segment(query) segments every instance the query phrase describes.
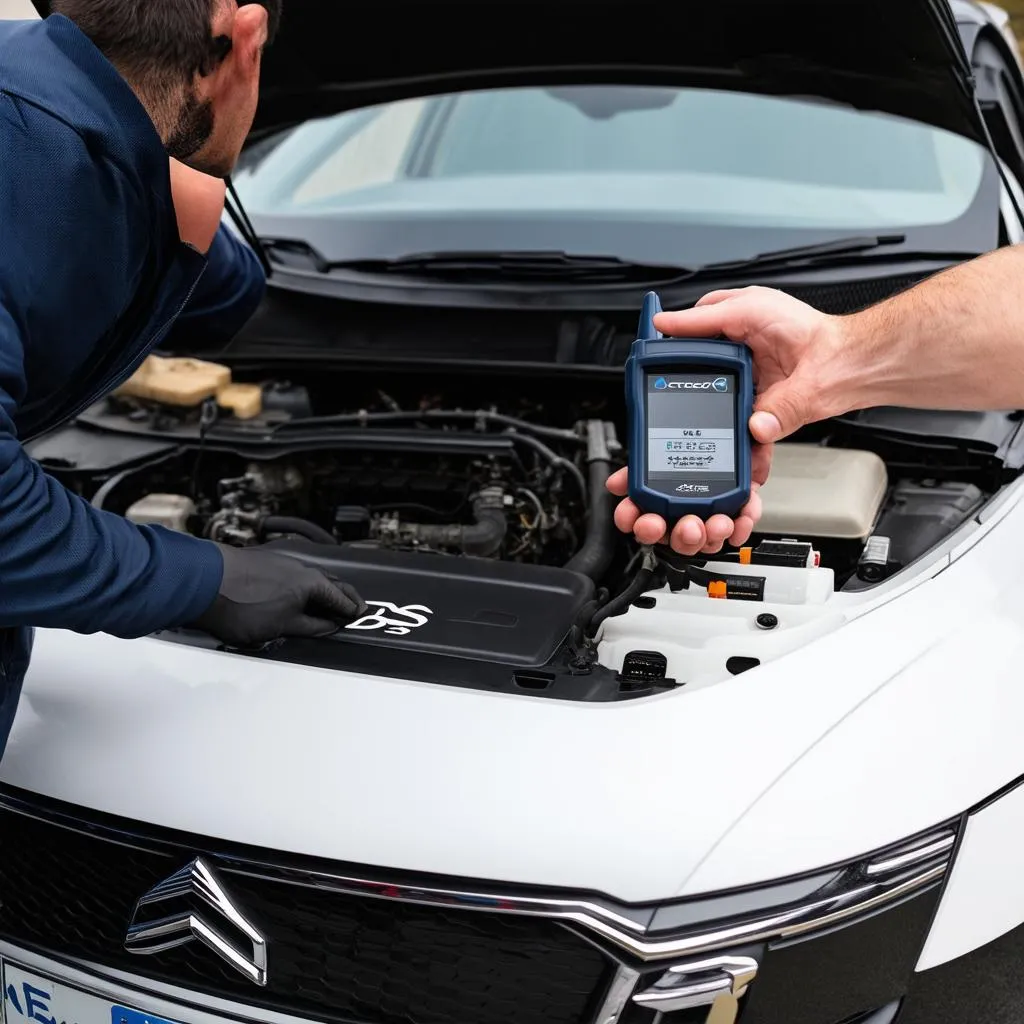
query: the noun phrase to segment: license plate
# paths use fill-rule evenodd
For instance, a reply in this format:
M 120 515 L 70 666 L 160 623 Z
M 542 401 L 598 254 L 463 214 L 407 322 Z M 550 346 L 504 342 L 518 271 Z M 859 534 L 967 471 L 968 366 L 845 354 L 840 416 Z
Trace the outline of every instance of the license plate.
M 170 1021 L 119 1005 L 25 969 L 3 960 L 3 1024 L 177 1024 Z

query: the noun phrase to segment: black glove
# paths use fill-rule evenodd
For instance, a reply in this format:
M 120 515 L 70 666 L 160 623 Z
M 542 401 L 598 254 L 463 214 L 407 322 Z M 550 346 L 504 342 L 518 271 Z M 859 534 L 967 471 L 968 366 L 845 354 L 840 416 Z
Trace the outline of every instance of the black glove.
M 240 548 L 217 544 L 223 555 L 224 572 L 219 592 L 207 611 L 189 626 L 209 633 L 231 647 L 253 648 L 283 637 L 316 637 L 330 635 L 349 622 L 365 614 L 368 608 L 353 588 L 346 584 L 334 582 L 321 572 L 286 556 L 256 548 Z

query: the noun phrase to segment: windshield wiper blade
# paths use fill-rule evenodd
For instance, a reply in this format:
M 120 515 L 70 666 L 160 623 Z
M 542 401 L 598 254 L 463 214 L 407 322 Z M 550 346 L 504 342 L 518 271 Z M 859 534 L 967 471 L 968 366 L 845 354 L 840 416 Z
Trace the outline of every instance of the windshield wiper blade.
M 859 254 L 892 245 L 899 245 L 906 241 L 906 234 L 854 236 L 762 253 L 743 259 L 718 262 L 702 266 L 695 270 L 695 275 L 702 276 L 735 270 L 758 269 L 777 265 L 788 266 L 805 262 L 825 261 L 835 257 Z
M 345 269 L 364 273 L 425 276 L 450 279 L 462 282 L 474 280 L 484 282 L 493 280 L 592 283 L 621 283 L 672 280 L 692 273 L 689 269 L 676 266 L 643 264 L 607 255 L 581 255 L 558 251 L 460 251 L 413 254 L 385 260 L 350 260 L 333 264 L 330 269 Z
M 303 239 L 263 238 L 261 244 L 272 260 L 280 265 L 296 269 L 309 269 L 322 274 L 345 271 L 374 275 L 408 275 L 460 281 L 551 281 L 583 283 L 644 283 L 676 279 L 690 275 L 691 270 L 674 266 L 641 264 L 611 256 L 575 255 L 559 251 L 461 251 L 413 254 L 389 259 L 355 259 L 330 261 Z

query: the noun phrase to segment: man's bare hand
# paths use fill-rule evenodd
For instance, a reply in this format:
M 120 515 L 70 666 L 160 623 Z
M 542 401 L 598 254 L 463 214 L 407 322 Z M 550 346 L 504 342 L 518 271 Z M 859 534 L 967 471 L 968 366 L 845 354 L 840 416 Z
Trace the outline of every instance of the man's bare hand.
M 209 251 L 221 221 L 225 204 L 226 186 L 224 181 L 188 167 L 174 159 L 170 159 L 171 189 L 181 241 L 189 244 L 204 254 Z
M 623 498 L 615 510 L 615 524 L 622 532 L 633 533 L 639 543 L 646 545 L 663 543 L 668 544 L 680 554 L 691 555 L 701 552 L 709 554 L 718 553 L 726 542 L 738 547 L 747 541 L 761 515 L 761 500 L 758 491 L 763 479 L 753 483 L 751 498 L 735 520 L 723 515 L 715 515 L 705 522 L 696 516 L 686 516 L 677 523 L 669 536 L 667 524 L 660 516 L 642 513 L 626 495 L 628 490 L 627 471 L 624 467 L 609 478 L 607 486 L 612 493 Z M 765 461 L 760 461 L 759 475 L 766 478 Z

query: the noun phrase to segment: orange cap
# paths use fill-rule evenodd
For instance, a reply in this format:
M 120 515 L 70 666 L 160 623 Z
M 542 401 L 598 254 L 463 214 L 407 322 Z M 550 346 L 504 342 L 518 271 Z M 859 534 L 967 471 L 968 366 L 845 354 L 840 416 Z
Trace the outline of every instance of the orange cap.
M 713 598 L 724 599 L 727 595 L 727 586 L 725 581 L 721 580 L 716 580 L 709 582 L 707 589 L 708 597 Z

